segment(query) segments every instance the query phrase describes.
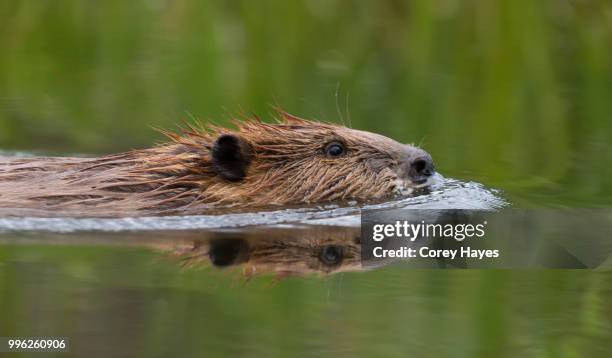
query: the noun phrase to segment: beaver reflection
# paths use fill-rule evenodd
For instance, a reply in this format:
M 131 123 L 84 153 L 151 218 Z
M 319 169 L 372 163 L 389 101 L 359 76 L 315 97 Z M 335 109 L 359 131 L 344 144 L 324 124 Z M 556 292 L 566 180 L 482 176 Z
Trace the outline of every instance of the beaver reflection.
M 303 245 L 303 246 L 280 244 L 278 242 L 268 243 L 258 243 L 258 245 L 249 244 L 246 240 L 238 239 L 220 239 L 211 241 L 208 254 L 211 264 L 218 267 L 223 267 L 245 263 L 248 263 L 251 258 L 258 258 L 259 263 L 267 262 L 268 265 L 272 263 L 280 264 L 296 263 L 297 259 L 302 259 L 307 262 L 309 268 L 321 271 L 329 271 L 341 265 L 344 259 L 345 251 L 350 254 L 350 250 L 339 244 L 331 244 L 319 247 L 320 246 Z M 291 269 L 293 267 L 285 267 L 283 270 Z
M 271 273 L 283 276 L 314 274 L 326 274 L 340 272 L 361 270 L 361 246 L 359 238 L 359 233 L 352 229 L 342 229 L 322 228 L 318 230 L 288 231 L 271 235 L 250 235 L 236 236 L 235 234 L 212 238 L 195 240 L 190 247 L 175 248 L 173 254 L 181 258 L 186 265 L 206 264 L 219 268 L 236 267 L 240 266 L 246 275 Z

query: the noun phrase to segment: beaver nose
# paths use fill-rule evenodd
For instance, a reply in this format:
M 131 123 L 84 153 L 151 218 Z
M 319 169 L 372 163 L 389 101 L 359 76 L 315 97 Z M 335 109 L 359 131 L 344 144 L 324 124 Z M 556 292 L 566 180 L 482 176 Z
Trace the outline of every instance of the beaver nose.
M 414 160 L 411 164 L 411 168 L 417 176 L 426 176 L 428 177 L 433 175 L 434 171 L 434 167 L 432 159 L 427 157 L 419 158 Z
M 403 179 L 408 180 L 418 185 L 426 183 L 430 177 L 431 177 L 435 174 L 435 170 L 433 160 L 430 154 L 419 148 L 409 145 L 404 145 L 404 150 L 403 157 L 400 163 L 398 170 L 399 177 Z
M 418 184 L 422 184 L 426 182 L 430 177 L 434 175 L 435 171 L 434 164 L 432 158 L 428 155 L 422 155 L 424 156 L 419 156 L 413 159 L 409 162 L 408 176 L 412 182 Z

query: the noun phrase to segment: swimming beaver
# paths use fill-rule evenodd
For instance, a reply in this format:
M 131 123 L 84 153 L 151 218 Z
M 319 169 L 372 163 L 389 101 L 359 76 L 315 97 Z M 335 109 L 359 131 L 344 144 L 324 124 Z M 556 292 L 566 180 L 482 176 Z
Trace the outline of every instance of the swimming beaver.
M 264 123 L 257 119 L 237 120 L 235 130 L 212 126 L 195 128 L 191 126 L 180 134 L 165 132 L 171 141 L 156 147 L 94 158 L 52 157 L 18 158 L 0 158 L 0 215 L 132 216 L 201 213 L 224 207 L 245 207 L 378 199 L 411 192 L 414 188 L 426 186 L 434 172 L 431 156 L 421 149 L 396 142 L 386 137 L 337 125 L 302 119 L 281 111 L 277 124 Z

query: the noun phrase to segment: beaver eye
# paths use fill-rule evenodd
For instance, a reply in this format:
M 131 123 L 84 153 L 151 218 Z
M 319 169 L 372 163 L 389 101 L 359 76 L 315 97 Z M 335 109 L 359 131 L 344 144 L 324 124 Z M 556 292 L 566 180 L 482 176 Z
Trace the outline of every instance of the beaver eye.
M 319 255 L 319 259 L 325 266 L 332 267 L 337 266 L 341 263 L 343 259 L 343 255 L 342 248 L 338 246 L 331 245 L 323 247 Z
M 344 154 L 345 153 L 345 149 L 343 144 L 339 142 L 332 142 L 328 144 L 327 144 L 325 148 L 325 153 L 328 157 L 335 158 L 340 156 Z

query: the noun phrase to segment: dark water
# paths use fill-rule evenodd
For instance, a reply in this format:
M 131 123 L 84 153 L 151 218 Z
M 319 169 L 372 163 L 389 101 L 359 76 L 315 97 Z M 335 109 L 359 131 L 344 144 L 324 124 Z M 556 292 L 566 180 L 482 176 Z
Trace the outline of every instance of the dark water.
M 288 1 L 137 1 L 108 3 L 18 0 L 0 4 L 0 149 L 28 153 L 107 153 L 148 146 L 163 138 L 149 127 L 172 128 L 182 120 L 196 119 L 224 124 L 239 112 L 254 113 L 266 119 L 274 102 L 303 117 L 342 122 L 424 147 L 435 159 L 437 169 L 447 178 L 434 193 L 388 204 L 394 206 L 497 209 L 503 207 L 566 210 L 596 209 L 606 213 L 612 204 L 612 8 L 609 1 Z M 612 339 L 612 273 L 609 260 L 596 269 L 450 270 L 416 269 L 398 263 L 363 271 L 354 264 L 359 207 L 324 206 L 240 214 L 236 216 L 114 220 L 57 220 L 0 218 L 0 336 L 65 336 L 71 339 L 70 357 L 233 356 L 425 356 L 480 357 L 503 356 L 609 356 Z M 253 243 L 283 235 L 284 245 L 261 246 L 259 260 L 245 264 L 234 246 L 221 247 L 212 261 L 238 263 L 222 269 L 212 266 L 209 241 L 235 235 Z M 542 240 L 571 234 L 548 229 L 553 222 L 569 222 L 566 214 L 534 219 L 526 232 Z M 605 236 L 601 226 L 590 225 L 592 216 L 576 216 L 571 238 L 582 240 Z M 343 246 L 344 262 L 337 266 L 333 247 Z

